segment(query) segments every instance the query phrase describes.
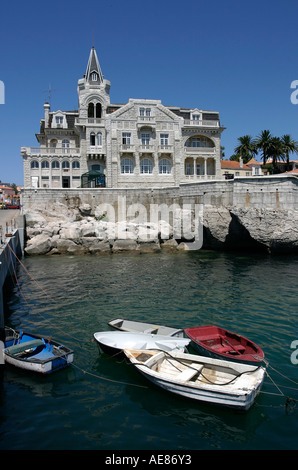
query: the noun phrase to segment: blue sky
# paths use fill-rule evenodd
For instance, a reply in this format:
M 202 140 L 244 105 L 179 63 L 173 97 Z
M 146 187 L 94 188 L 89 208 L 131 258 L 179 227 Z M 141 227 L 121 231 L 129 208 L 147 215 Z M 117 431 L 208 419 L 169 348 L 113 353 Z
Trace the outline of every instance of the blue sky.
M 46 2 L 1 0 L 0 15 L 0 79 L 5 85 L 5 104 L 0 104 L 0 156 L 1 162 L 0 181 L 23 184 L 22 158 L 19 151 L 22 146 L 38 146 L 35 135 L 39 130 L 40 120 L 43 116 L 43 104 L 47 100 L 49 84 L 52 89 L 51 110 L 72 110 L 78 107 L 77 82 L 85 72 L 92 42 L 92 24 L 94 31 L 94 42 L 104 77 L 111 81 L 111 103 L 125 103 L 131 98 L 159 99 L 166 105 L 219 111 L 222 125 L 226 128 L 221 137 L 227 159 L 232 155 L 239 136 L 248 134 L 254 137 L 267 128 L 277 137 L 288 133 L 298 142 L 298 105 L 291 103 L 291 82 L 298 79 L 298 0 L 271 1 L 263 0 L 237 1 L 165 0 L 142 2 L 134 0 L 90 0 L 86 2 L 71 0 Z

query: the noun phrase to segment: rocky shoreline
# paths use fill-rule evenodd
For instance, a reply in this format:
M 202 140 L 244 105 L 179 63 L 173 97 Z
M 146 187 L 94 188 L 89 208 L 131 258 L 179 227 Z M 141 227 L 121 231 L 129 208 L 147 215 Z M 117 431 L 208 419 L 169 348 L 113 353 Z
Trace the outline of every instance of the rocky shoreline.
M 94 210 L 87 204 L 74 208 L 70 208 L 60 203 L 52 203 L 48 209 L 27 209 L 25 213 L 26 233 L 26 239 L 24 251 L 26 256 L 43 255 L 58 255 L 62 254 L 77 255 L 98 255 L 130 251 L 137 253 L 151 253 L 163 251 L 183 251 L 193 249 L 191 244 L 194 240 L 191 234 L 186 237 L 175 234 L 175 225 L 163 220 L 156 224 L 135 220 L 115 222 L 109 220 L 99 207 Z M 250 208 L 222 207 L 204 205 L 203 209 L 202 226 L 202 249 L 229 251 L 259 251 L 271 253 L 298 253 L 298 211 Z

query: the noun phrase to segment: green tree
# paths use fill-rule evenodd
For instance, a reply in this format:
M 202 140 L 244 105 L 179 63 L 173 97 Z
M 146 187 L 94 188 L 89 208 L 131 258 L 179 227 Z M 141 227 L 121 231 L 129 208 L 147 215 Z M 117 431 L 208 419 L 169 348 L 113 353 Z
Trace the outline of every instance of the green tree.
M 255 141 L 255 144 L 257 149 L 262 151 L 263 165 L 265 165 L 268 157 L 268 153 L 271 143 L 272 136 L 269 130 L 263 130 L 257 137 Z
M 287 165 L 287 166 L 286 170 L 289 171 L 290 167 L 289 162 L 290 154 L 293 153 L 297 153 L 298 151 L 298 144 L 295 140 L 291 139 L 290 135 L 286 134 L 281 137 L 281 139 L 284 149 L 284 154 L 286 159 Z
M 254 141 L 250 135 L 246 135 L 238 138 L 239 144 L 234 150 L 235 154 L 236 153 L 237 157 L 242 158 L 244 164 L 245 163 L 246 163 L 257 154 L 257 149 L 256 145 Z
M 278 172 L 277 167 L 277 161 L 281 159 L 284 160 L 285 156 L 285 152 L 283 143 L 281 138 L 277 137 L 272 137 L 270 141 L 270 145 L 268 149 L 268 157 L 271 157 L 272 159 L 273 173 L 277 173 Z

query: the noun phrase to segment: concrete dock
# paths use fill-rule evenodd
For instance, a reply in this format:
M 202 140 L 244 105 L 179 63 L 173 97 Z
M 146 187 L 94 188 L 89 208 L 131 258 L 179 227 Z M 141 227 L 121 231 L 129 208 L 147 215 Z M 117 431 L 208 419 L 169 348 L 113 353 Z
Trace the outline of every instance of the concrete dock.
M 0 210 L 0 364 L 4 364 L 3 355 L 4 341 L 5 337 L 4 332 L 4 316 L 3 293 L 3 288 L 7 277 L 11 276 L 14 271 L 14 267 L 17 262 L 17 258 L 20 259 L 22 257 L 24 244 L 24 219 L 19 210 Z

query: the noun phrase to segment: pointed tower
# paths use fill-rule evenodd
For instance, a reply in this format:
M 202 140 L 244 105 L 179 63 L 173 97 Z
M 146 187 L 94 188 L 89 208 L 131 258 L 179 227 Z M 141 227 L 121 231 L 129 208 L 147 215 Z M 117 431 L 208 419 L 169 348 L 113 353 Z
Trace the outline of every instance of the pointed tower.
M 103 77 L 99 63 L 95 48 L 93 46 L 90 52 L 89 59 L 85 76 L 87 82 L 95 84 L 96 81 L 99 84 L 103 82 Z
M 78 81 L 79 114 L 80 119 L 85 119 L 90 118 L 100 119 L 105 116 L 107 106 L 110 104 L 110 98 L 109 94 L 110 90 L 110 82 L 104 78 L 100 66 L 95 48 L 92 46 L 90 53 L 86 71 L 83 78 Z

